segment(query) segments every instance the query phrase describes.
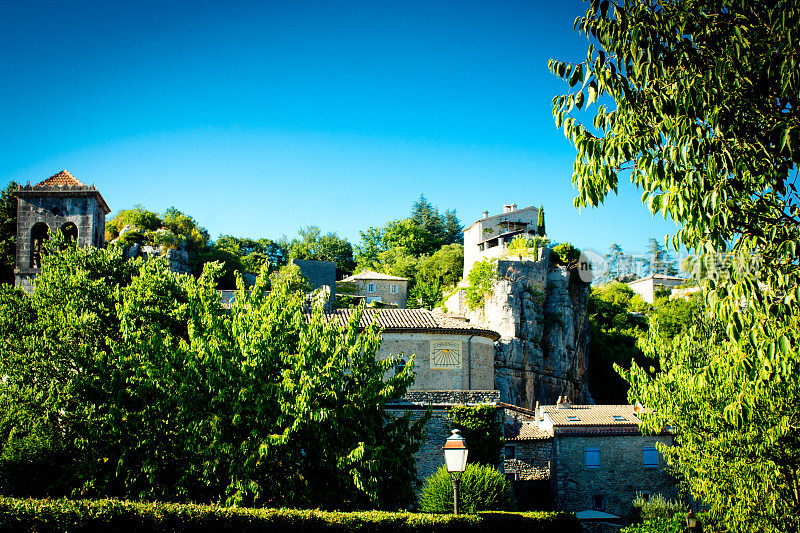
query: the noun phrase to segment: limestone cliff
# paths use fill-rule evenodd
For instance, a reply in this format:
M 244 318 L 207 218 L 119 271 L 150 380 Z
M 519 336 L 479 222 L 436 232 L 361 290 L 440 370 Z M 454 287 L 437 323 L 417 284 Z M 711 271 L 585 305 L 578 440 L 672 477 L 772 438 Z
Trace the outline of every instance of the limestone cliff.
M 549 249 L 544 249 L 540 261 L 501 260 L 496 263 L 498 279 L 491 293 L 487 294 L 482 308 L 470 310 L 465 307 L 463 294 L 456 294 L 448 300 L 448 311 L 466 315 L 472 322 L 481 323 L 501 334 L 501 339 L 495 343 L 495 388 L 500 391 L 501 401 L 527 408 L 533 408 L 536 402 L 554 404 L 559 396 L 566 395 L 571 402 L 591 403 L 586 374 L 589 336 L 588 307 L 589 287 L 565 266 L 551 265 Z

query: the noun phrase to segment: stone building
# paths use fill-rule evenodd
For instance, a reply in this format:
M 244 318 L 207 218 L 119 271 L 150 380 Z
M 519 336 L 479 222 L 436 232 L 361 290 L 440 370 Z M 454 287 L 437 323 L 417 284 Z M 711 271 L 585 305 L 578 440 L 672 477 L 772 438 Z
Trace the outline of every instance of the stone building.
M 563 409 L 553 406 L 543 408 L 545 421 L 550 421 L 555 439 L 551 472 L 551 482 L 554 504 L 557 509 L 577 512 L 587 510 L 603 511 L 626 519 L 633 509 L 632 503 L 638 494 L 649 496 L 658 493 L 670 499 L 678 498 L 675 478 L 667 474 L 665 462 L 657 451 L 656 444 L 673 445 L 673 436 L 668 433 L 657 435 L 642 435 L 638 428 L 639 420 L 635 415 L 633 405 L 618 406 L 573 406 Z
M 661 289 L 668 289 L 685 284 L 687 280 L 681 277 L 661 274 L 652 274 L 641 278 L 626 283 L 635 293 L 640 295 L 645 302 L 653 304 L 655 300 L 655 291 Z
M 478 220 L 464 230 L 464 269 L 463 278 L 466 279 L 474 263 L 483 259 L 500 257 L 506 253 L 507 244 L 518 234 L 531 235 L 536 234 L 538 219 L 538 208 L 531 206 L 517 210 L 516 204 L 504 205 L 503 213 L 491 216 L 485 210 L 483 218 Z
M 532 412 L 506 407 L 506 432 L 507 438 L 506 471 L 518 472 L 515 478 L 524 480 L 541 475 L 544 464 L 543 457 L 549 446 L 549 479 L 552 508 L 561 511 L 568 511 L 595 517 L 600 513 L 608 520 L 625 522 L 631 513 L 633 501 L 639 493 L 647 497 L 658 493 L 671 500 L 678 497 L 675 479 L 668 474 L 664 460 L 657 451 L 656 444 L 673 445 L 673 435 L 667 432 L 657 435 L 643 435 L 639 430 L 640 421 L 636 414 L 636 407 L 628 405 L 571 405 L 563 402 L 556 405 L 543 406 Z
M 84 185 L 69 172 L 64 170 L 35 185 L 20 186 L 14 193 L 17 198 L 17 244 L 15 274 L 15 285 L 29 292 L 33 290 L 33 279 L 41 270 L 41 255 L 43 242 L 48 239 L 49 232 L 61 231 L 67 238 L 76 240 L 79 246 L 91 246 L 100 247 L 104 245 L 105 217 L 111 211 L 102 196 L 94 186 Z
M 494 342 L 500 337 L 497 333 L 482 326 L 473 324 L 464 319 L 422 309 L 365 309 L 359 324 L 363 329 L 377 320 L 383 330 L 381 346 L 377 354 L 379 360 L 393 355 L 400 357 L 400 364 L 407 364 L 414 355 L 415 381 L 405 396 L 390 403 L 387 407 L 387 411 L 398 416 L 410 412 L 411 420 L 417 420 L 430 411 L 431 417 L 425 426 L 426 436 L 415 458 L 418 478 L 425 479 L 444 464 L 442 447 L 452 428 L 448 413 L 449 408 L 456 405 L 495 405 L 498 410 L 498 425 L 502 424 L 502 408 L 498 406 L 499 393 L 494 386 Z M 350 319 L 354 309 L 340 309 L 325 314 L 328 320 L 344 324 Z
M 347 277 L 342 280 L 341 284 L 352 284 L 354 290 L 350 292 L 354 296 L 361 296 L 365 298 L 367 304 L 374 301 L 397 306 L 399 308 L 406 308 L 407 304 L 407 295 L 408 279 L 406 278 L 379 273 L 371 271 L 364 271 L 364 272 Z
M 414 370 L 416 378 L 410 390 L 423 391 L 494 391 L 494 342 L 500 337 L 497 333 L 489 329 L 449 315 L 424 309 L 364 309 L 359 326 L 365 327 L 376 320 L 383 330 L 381 346 L 376 357 L 383 360 L 391 355 L 399 356 L 403 365 L 414 355 Z M 325 314 L 326 319 L 343 324 L 347 323 L 354 309 L 338 309 Z

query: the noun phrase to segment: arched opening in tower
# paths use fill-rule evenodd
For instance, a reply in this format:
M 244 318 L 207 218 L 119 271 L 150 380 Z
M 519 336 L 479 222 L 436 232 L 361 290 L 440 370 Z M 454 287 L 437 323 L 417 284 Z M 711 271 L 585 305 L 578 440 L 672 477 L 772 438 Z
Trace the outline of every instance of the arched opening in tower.
M 31 228 L 31 244 L 30 267 L 33 268 L 41 268 L 41 257 L 43 250 L 43 244 L 49 237 L 49 228 L 47 224 L 43 222 L 38 222 Z
M 61 226 L 60 230 L 65 238 L 66 242 L 77 241 L 78 237 L 78 229 L 76 225 L 71 222 L 67 222 Z

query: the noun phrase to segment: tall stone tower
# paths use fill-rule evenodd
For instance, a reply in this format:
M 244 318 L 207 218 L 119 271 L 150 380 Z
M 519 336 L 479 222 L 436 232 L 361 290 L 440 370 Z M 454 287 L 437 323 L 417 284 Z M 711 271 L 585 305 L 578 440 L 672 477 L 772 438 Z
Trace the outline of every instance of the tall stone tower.
M 104 199 L 94 186 L 87 186 L 76 179 L 70 172 L 64 170 L 35 185 L 21 186 L 14 194 L 18 198 L 17 217 L 17 244 L 15 278 L 15 285 L 29 292 L 33 290 L 32 281 L 41 270 L 41 259 L 42 243 L 47 239 L 50 232 L 60 231 L 68 238 L 77 240 L 79 246 L 89 246 L 102 247 L 104 243 L 105 219 L 110 210 Z

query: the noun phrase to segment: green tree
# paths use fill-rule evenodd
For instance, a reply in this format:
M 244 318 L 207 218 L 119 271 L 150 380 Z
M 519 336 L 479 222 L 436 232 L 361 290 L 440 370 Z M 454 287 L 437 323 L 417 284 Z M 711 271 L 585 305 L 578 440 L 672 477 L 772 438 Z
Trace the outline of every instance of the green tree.
M 666 343 L 655 326 L 642 343 L 645 353 L 658 359 L 660 371 L 653 373 L 635 364 L 625 376 L 632 386 L 628 396 L 651 409 L 643 415 L 644 429 L 657 431 L 666 426 L 675 428 L 677 445 L 661 451 L 681 475 L 694 495 L 711 506 L 710 515 L 731 532 L 800 530 L 800 493 L 797 489 L 800 469 L 800 358 L 796 349 L 800 342 L 800 260 L 796 244 L 800 235 L 800 208 L 794 182 L 800 155 L 800 71 L 796 42 L 800 41 L 800 6 L 795 2 L 684 1 L 652 2 L 626 0 L 621 4 L 594 0 L 575 26 L 593 40 L 584 63 L 574 64 L 550 61 L 551 70 L 578 90 L 553 99 L 556 122 L 577 149 L 572 180 L 578 188 L 575 206 L 598 206 L 609 192 L 616 192 L 620 172 L 630 172 L 630 180 L 643 190 L 643 201 L 653 213 L 660 212 L 680 225 L 671 242 L 697 252 L 707 312 L 699 314 L 693 326 Z M 598 101 L 615 103 L 612 109 L 601 103 L 595 110 L 591 130 L 568 114 Z
M 446 210 L 444 217 L 444 234 L 443 243 L 444 245 L 455 244 L 459 244 L 463 245 L 463 227 L 459 219 L 457 218 L 455 210 Z
M 649 367 L 653 361 L 645 356 L 637 344 L 639 339 L 648 332 L 648 318 L 633 312 L 639 309 L 638 303 L 642 300 L 625 283 L 613 282 L 593 287 L 590 294 L 588 304 L 590 334 L 589 389 L 595 401 L 601 404 L 618 404 L 626 402 L 629 386 L 614 369 L 615 365 L 626 369 L 630 368 L 634 361 Z
M 376 227 L 371 227 L 364 231 L 360 231 L 361 243 L 355 247 L 355 258 L 357 265 L 355 270 L 359 272 L 365 269 L 370 270 L 375 270 L 379 261 L 379 254 L 385 250 L 383 239 L 384 229 Z
M 382 408 L 390 399 L 402 396 L 413 380 L 411 363 L 395 374 L 395 359 L 375 360 L 381 333 L 374 324 L 362 332 L 354 320 L 344 327 L 326 321 L 319 306 L 308 316 L 298 269 L 287 269 L 273 279 L 271 293 L 262 277 L 250 293 L 241 288 L 230 312 L 219 306 L 215 277 L 222 267 L 210 262 L 199 278 L 170 274 L 164 259 L 125 261 L 119 249 L 100 250 L 64 245 L 56 240 L 53 251 L 43 259 L 43 271 L 30 298 L 11 288 L 0 288 L 0 375 L 5 376 L 0 391 L 0 482 L 3 493 L 30 494 L 26 481 L 35 472 L 48 474 L 34 488 L 47 496 L 98 496 L 253 505 L 321 506 L 330 508 L 397 507 L 413 501 L 414 464 L 412 455 L 418 446 L 424 420 L 411 424 L 408 416 L 392 417 Z
M 20 186 L 12 180 L 5 189 L 0 194 L 0 284 L 14 284 L 14 270 L 16 262 L 16 241 L 17 219 L 17 202 L 13 192 Z
M 655 238 L 651 237 L 648 244 L 649 259 L 646 263 L 646 274 L 653 274 L 674 275 L 678 274 L 676 262 L 663 246 Z
M 300 238 L 292 241 L 288 247 L 288 259 L 302 259 L 335 262 L 337 269 L 337 278 L 352 273 L 355 266 L 352 245 L 345 239 L 341 238 L 335 233 L 322 234 L 319 226 L 309 226 L 298 231 Z
M 431 253 L 436 249 L 443 244 L 445 237 L 445 220 L 434 206 L 426 199 L 424 195 L 420 195 L 419 199 L 413 204 L 410 218 L 417 227 L 428 236 L 428 248 L 422 250 L 422 253 Z
M 459 429 L 469 448 L 468 458 L 470 462 L 488 466 L 495 468 L 501 463 L 501 453 L 504 445 L 502 415 L 499 415 L 496 407 L 492 405 L 481 405 L 477 406 L 454 406 L 447 411 L 452 423 L 453 429 Z
M 541 204 L 538 212 L 537 225 L 537 235 L 541 237 L 545 237 L 546 235 L 545 217 L 543 205 L 542 207 Z

